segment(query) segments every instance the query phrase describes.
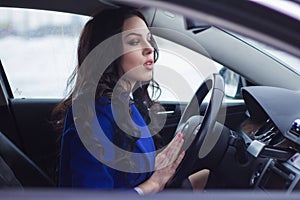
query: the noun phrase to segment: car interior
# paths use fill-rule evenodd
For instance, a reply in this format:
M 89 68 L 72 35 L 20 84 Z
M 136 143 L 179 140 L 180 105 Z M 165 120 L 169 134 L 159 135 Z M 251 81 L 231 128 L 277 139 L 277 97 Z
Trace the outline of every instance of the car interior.
M 160 102 L 168 113 L 166 123 L 161 131 L 166 145 L 178 130 L 183 130 L 186 135 L 187 141 L 184 145 L 190 156 L 183 160 L 174 177 L 167 187 L 171 189 L 180 188 L 181 183 L 191 172 L 202 169 L 210 169 L 211 173 L 206 188 L 207 190 L 226 189 L 257 190 L 261 191 L 276 190 L 287 192 L 300 190 L 300 146 L 299 117 L 300 109 L 296 106 L 300 100 L 299 88 L 300 82 L 300 75 L 279 60 L 274 58 L 245 40 L 237 33 L 169 11 L 153 7 L 143 7 L 139 5 L 132 5 L 127 5 L 137 7 L 145 16 L 155 36 L 174 42 L 208 58 L 222 65 L 220 72 L 205 77 L 204 81 L 198 82 L 197 89 L 189 102 L 173 101 Z M 7 76 L 5 63 L 0 61 L 0 176 L 0 187 L 25 188 L 57 188 L 57 170 L 59 154 L 58 134 L 53 130 L 51 118 L 52 109 L 62 100 L 57 98 L 15 98 Z M 57 0 L 51 4 L 47 1 L 19 1 L 14 3 L 6 0 L 0 2 L 0 7 L 13 7 L 48 10 L 92 16 L 95 12 L 124 5 L 113 1 L 99 0 L 80 1 L 66 0 L 61 3 Z M 235 94 L 231 96 L 226 95 L 226 80 L 234 74 L 239 74 Z M 209 93 L 211 95 L 208 102 L 204 100 Z

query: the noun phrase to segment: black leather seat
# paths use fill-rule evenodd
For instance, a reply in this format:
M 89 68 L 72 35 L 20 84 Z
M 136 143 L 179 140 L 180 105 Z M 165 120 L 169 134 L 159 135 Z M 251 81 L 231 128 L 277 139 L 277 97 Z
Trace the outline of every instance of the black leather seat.
M 0 171 L 0 187 L 18 187 L 22 188 L 31 187 L 54 187 L 55 185 L 53 181 L 31 160 L 18 148 L 2 133 L 0 131 L 0 166 L 1 164 Z

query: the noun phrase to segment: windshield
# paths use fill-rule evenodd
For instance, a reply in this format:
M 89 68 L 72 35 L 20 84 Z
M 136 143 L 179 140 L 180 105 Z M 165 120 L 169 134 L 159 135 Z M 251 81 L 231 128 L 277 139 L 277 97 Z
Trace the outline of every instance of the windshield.
M 288 68 L 296 73 L 300 75 L 300 59 L 288 53 L 274 48 L 270 46 L 265 44 L 240 35 L 234 34 L 237 37 L 251 45 L 270 56 L 286 66 Z

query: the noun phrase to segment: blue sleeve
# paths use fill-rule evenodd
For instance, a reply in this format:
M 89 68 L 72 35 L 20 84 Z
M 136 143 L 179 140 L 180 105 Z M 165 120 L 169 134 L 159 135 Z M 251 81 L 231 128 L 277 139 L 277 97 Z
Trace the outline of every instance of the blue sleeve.
M 72 173 L 72 187 L 97 188 L 110 189 L 114 188 L 114 183 L 113 176 L 114 170 L 110 168 L 103 164 L 91 155 L 84 146 L 80 140 L 76 133 L 70 142 L 70 147 L 71 151 L 70 158 L 70 166 Z
M 87 149 L 82 142 L 77 132 L 73 119 L 71 109 L 70 109 L 65 122 L 64 132 L 62 138 L 60 168 L 59 186 L 62 187 L 85 188 L 95 188 L 107 190 L 119 188 L 120 189 L 125 189 L 129 192 L 138 193 L 132 188 L 145 180 L 152 174 L 150 173 L 142 173 L 138 181 L 135 174 L 128 173 L 128 182 L 124 181 L 122 177 L 123 173 L 104 164 L 93 156 Z M 94 119 L 91 125 L 94 124 L 100 123 L 101 127 L 105 133 L 107 138 L 112 141 L 114 133 L 114 125 L 112 120 L 113 118 L 110 106 L 99 106 L 97 114 L 97 119 Z M 96 138 L 106 147 L 106 151 L 104 151 L 104 157 L 105 161 L 109 161 L 113 160 L 115 154 L 113 148 L 109 146 L 114 144 L 106 144 L 102 136 Z M 138 143 L 137 146 L 139 147 L 137 152 L 147 152 L 144 146 Z M 93 134 L 97 135 L 97 130 Z M 144 163 L 144 159 L 142 159 L 141 163 Z
M 115 188 L 114 179 L 114 175 L 116 172 L 116 170 L 111 168 L 104 164 L 92 155 L 83 144 L 77 132 L 70 142 L 70 162 L 72 174 L 72 187 L 78 187 L 95 188 L 110 189 Z M 94 119 L 91 123 L 91 129 L 94 131 L 98 129 L 93 128 L 94 124 L 100 124 L 108 140 L 112 141 L 114 133 L 113 125 L 108 117 L 97 113 L 97 119 Z M 94 136 L 98 141 L 104 148 L 104 158 L 113 159 L 114 155 L 113 147 L 110 148 L 111 142 L 107 144 L 103 140 L 103 136 L 98 137 L 99 132 L 94 132 Z
M 86 148 L 83 144 L 78 134 L 74 124 L 72 115 L 72 111 L 70 108 L 66 118 L 63 136 L 62 135 L 61 155 L 60 162 L 60 166 L 59 187 L 69 187 L 92 188 L 113 189 L 115 186 L 114 181 L 114 177 L 116 170 L 112 169 L 96 159 Z M 105 130 L 108 134 L 107 136 L 111 139 L 113 135 L 113 128 L 108 119 L 107 120 L 104 116 L 101 121 Z M 110 155 L 114 153 L 110 151 Z
M 72 181 L 72 188 L 84 188 L 105 189 L 109 190 L 112 189 L 116 189 L 114 185 L 114 180 L 113 176 L 115 172 L 115 170 L 106 166 L 92 156 L 86 149 L 81 142 L 79 137 L 74 137 L 71 143 L 71 159 Z M 138 194 L 138 193 L 134 188 L 128 190 L 128 191 Z

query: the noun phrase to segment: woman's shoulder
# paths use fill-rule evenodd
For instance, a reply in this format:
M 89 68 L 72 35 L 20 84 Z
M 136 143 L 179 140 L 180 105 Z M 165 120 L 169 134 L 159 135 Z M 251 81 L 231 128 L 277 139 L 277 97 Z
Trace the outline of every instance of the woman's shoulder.
M 88 121 L 89 127 L 93 130 L 98 130 L 99 125 L 106 135 L 110 138 L 112 137 L 115 124 L 113 117 L 110 99 L 104 98 L 99 100 L 102 100 L 100 101 L 96 101 L 95 104 L 94 111 L 88 113 L 92 116 L 82 117 L 82 119 L 89 119 Z M 65 120 L 63 134 L 64 137 L 68 137 L 69 139 L 78 136 L 78 131 L 84 129 L 80 128 L 86 124 L 84 123 L 74 122 L 73 107 L 71 104 L 67 110 Z M 78 117 L 77 114 L 76 117 Z
M 107 98 L 101 98 L 97 101 L 95 102 L 95 106 L 93 110 L 90 114 L 96 116 L 101 124 L 106 124 L 106 126 L 110 125 L 110 127 L 112 122 L 113 124 L 113 117 L 111 105 L 111 100 Z M 70 132 L 73 132 L 75 128 L 74 118 L 73 111 L 73 107 L 74 106 L 70 105 L 67 110 L 64 122 L 64 133 L 71 129 L 72 131 Z M 86 117 L 86 119 L 88 118 L 92 119 L 90 117 Z

